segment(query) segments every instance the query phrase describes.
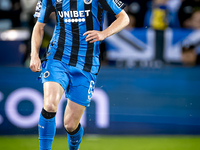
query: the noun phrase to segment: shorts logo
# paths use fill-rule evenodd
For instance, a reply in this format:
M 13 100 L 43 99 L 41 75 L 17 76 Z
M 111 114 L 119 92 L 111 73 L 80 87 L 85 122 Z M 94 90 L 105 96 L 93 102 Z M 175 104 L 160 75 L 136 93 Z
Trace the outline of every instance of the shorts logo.
M 87 4 L 91 4 L 92 2 L 92 0 L 84 0 L 84 3 Z
M 47 71 L 43 74 L 43 78 L 45 78 L 49 77 L 50 73 L 51 72 Z
M 93 80 L 90 82 L 90 85 L 88 91 L 88 101 L 90 101 L 94 92 L 95 84 Z

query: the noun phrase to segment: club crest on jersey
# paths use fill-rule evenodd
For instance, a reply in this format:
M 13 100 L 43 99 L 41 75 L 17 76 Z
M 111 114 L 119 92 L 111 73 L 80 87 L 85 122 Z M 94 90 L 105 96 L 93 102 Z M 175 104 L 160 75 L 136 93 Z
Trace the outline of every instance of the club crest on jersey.
M 84 0 L 84 3 L 87 4 L 91 4 L 92 2 L 92 0 Z

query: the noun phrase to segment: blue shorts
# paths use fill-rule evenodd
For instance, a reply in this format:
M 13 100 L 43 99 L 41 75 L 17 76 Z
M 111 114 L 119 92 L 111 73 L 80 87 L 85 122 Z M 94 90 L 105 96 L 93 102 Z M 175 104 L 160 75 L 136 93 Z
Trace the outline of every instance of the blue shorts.
M 50 81 L 59 83 L 63 88 L 65 90 L 65 94 L 66 98 L 67 98 L 74 102 L 84 106 L 90 106 L 90 103 L 92 95 L 94 91 L 96 79 L 96 75 L 93 74 L 82 70 L 72 66 L 70 66 L 58 60 L 48 60 L 44 62 L 43 62 L 41 66 L 42 72 L 39 78 L 42 80 L 42 83 Z

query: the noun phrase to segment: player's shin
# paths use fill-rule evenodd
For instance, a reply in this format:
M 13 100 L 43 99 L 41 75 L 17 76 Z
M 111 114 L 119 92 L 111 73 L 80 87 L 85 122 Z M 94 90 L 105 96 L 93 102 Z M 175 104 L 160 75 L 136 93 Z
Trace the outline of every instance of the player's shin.
M 80 123 L 78 127 L 75 131 L 71 132 L 67 132 L 67 137 L 69 148 L 69 150 L 78 150 L 79 148 L 79 146 L 82 140 L 82 138 L 84 131 L 83 127 L 82 127 Z
M 38 127 L 39 136 L 39 140 L 40 150 L 51 150 L 53 141 L 55 134 L 56 130 L 56 126 L 55 117 L 56 113 L 54 112 L 47 112 L 47 111 L 43 109 L 40 115 Z

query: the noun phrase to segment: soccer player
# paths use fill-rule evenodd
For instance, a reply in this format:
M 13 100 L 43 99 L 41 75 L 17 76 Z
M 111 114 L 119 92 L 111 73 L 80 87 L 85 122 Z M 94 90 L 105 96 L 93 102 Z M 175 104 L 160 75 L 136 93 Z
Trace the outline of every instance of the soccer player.
M 37 72 L 41 71 L 41 80 L 43 84 L 44 94 L 44 105 L 40 115 L 38 127 L 40 150 L 49 150 L 51 149 L 56 129 L 55 121 L 55 117 L 59 102 L 64 92 L 68 100 L 67 103 L 64 116 L 64 127 L 66 128 L 69 150 L 78 150 L 83 136 L 83 128 L 79 122 L 84 111 L 90 104 L 91 98 L 94 90 L 96 78 L 100 67 L 99 55 L 100 53 L 99 46 L 101 41 L 107 37 L 118 32 L 128 25 L 129 19 L 123 8 L 126 6 L 120 0 L 39 0 L 36 8 L 35 17 L 38 18 L 33 30 L 32 36 L 31 53 L 31 58 L 30 67 L 33 72 Z M 57 21 L 52 38 L 49 44 L 45 59 L 42 63 L 38 55 L 40 46 L 43 38 L 44 26 L 52 12 L 55 12 Z M 105 11 L 108 11 L 114 15 L 115 15 L 116 19 L 107 29 L 103 30 L 102 28 Z

